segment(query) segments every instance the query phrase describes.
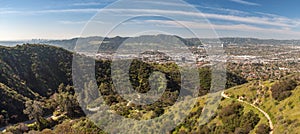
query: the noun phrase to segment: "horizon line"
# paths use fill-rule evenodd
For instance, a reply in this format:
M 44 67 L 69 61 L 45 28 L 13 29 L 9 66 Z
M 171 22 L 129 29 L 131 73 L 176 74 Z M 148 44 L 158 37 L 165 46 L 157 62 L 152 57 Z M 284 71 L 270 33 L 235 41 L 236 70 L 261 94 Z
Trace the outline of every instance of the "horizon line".
M 43 40 L 50 40 L 48 41 L 55 40 L 68 40 L 82 38 L 100 37 L 103 38 L 114 38 L 118 37 L 125 38 L 139 37 L 144 36 L 148 36 L 153 35 L 151 36 L 164 35 L 169 35 L 167 34 L 146 34 L 148 35 L 131 36 L 120 36 L 122 35 L 110 36 L 106 37 L 102 36 L 78 36 L 67 38 L 40 38 L 22 39 L 5 40 L 1 40 L 0 38 L 0 42 L 5 42 L 5 41 L 9 42 L 18 41 L 26 41 Z M 244 36 L 222 36 L 218 38 L 213 37 L 209 37 L 197 38 L 200 39 L 214 39 L 231 38 L 238 38 L 245 39 L 247 38 L 263 40 L 300 40 L 300 38 L 298 39 L 288 39 L 270 38 L 262 38 L 258 37 Z M 194 39 L 198 37 L 183 37 L 178 35 L 174 35 L 168 34 L 171 36 L 177 36 L 181 38 L 188 39 Z

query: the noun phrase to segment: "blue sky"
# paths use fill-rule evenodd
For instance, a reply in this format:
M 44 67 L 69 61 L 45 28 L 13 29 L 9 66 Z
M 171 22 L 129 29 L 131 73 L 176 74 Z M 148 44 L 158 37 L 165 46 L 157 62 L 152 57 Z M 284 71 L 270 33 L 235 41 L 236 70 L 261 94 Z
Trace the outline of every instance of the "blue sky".
M 299 0 L 289 0 L 285 1 L 281 0 L 193 0 L 186 0 L 183 2 L 179 0 L 166 0 L 162 2 L 158 0 L 123 0 L 119 1 L 111 0 L 0 0 L 0 40 L 46 39 L 65 39 L 82 36 L 135 36 L 143 34 L 152 34 L 161 33 L 174 34 L 185 37 L 191 37 L 195 36 L 189 31 L 184 26 L 191 30 L 202 38 L 219 37 L 249 37 L 262 38 L 285 39 L 300 39 L 300 15 Z M 114 26 L 122 19 L 130 19 L 111 31 Z M 157 17 L 156 15 L 169 17 Z

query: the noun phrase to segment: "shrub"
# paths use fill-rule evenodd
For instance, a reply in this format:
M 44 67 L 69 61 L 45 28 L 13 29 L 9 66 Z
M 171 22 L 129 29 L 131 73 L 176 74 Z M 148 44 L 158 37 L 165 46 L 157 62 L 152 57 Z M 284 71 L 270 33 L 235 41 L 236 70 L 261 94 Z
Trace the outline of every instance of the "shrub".
M 270 127 L 264 124 L 262 124 L 258 126 L 256 132 L 255 130 L 256 134 L 267 134 L 271 131 Z
M 272 93 L 272 97 L 277 100 L 279 101 L 283 100 L 288 97 L 292 94 L 291 90 L 293 90 L 297 87 L 297 83 L 294 80 L 290 79 L 286 79 L 288 80 L 281 81 L 276 83 L 272 85 L 271 89 Z

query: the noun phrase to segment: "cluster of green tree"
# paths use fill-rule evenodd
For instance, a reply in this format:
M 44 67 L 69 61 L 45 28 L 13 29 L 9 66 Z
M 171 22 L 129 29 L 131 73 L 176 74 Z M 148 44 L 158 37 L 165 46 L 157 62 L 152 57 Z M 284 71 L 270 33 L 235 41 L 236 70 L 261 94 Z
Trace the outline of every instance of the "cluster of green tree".
M 206 67 L 207 68 L 200 68 L 199 70 L 200 84 L 201 88 L 200 92 L 206 91 L 204 92 L 207 93 L 211 88 L 211 84 L 212 78 L 211 80 L 212 71 L 211 69 Z M 224 88 L 228 89 L 228 88 L 232 87 L 246 83 L 247 83 L 247 80 L 231 72 L 226 71 L 226 75 L 222 76 L 220 75 L 217 77 L 225 77 L 226 79 L 226 84 Z M 218 82 L 218 78 L 214 78 L 216 82 L 217 80 Z M 221 74 L 222 74 L 222 72 L 218 73 Z M 202 93 L 201 95 L 203 95 Z
M 73 120 L 67 119 L 60 124 L 55 127 L 54 129 L 50 129 L 48 128 L 41 131 L 32 130 L 27 133 L 40 134 L 106 134 L 105 132 L 100 129 L 92 122 L 89 119 L 85 118 L 79 118 Z
M 219 107 L 216 115 L 211 119 L 209 120 L 216 120 L 216 119 L 220 121 L 219 123 L 209 123 L 209 122 L 205 124 L 200 126 L 200 122 L 199 118 L 202 113 L 203 115 L 203 112 L 199 111 L 191 113 L 185 120 L 185 121 L 175 128 L 173 132 L 176 133 L 190 133 L 188 132 L 204 134 L 217 133 L 227 133 L 242 134 L 246 134 L 253 130 L 260 120 L 259 116 L 252 111 L 246 112 L 244 112 L 244 107 L 240 104 L 234 102 L 224 107 Z M 260 126 L 263 127 L 256 131 L 263 132 L 266 126 Z
M 78 118 L 80 119 L 71 120 L 73 121 L 67 120 L 63 122 L 64 123 L 58 125 L 52 132 L 52 133 L 56 134 L 57 133 L 78 133 L 95 134 L 93 133 L 101 134 L 105 134 L 105 132 L 103 131 L 92 122 L 89 119 L 85 118 Z
M 64 84 L 60 84 L 58 88 L 58 93 L 55 93 L 53 96 L 53 97 L 55 103 L 54 104 L 52 103 L 49 105 L 53 108 L 55 108 L 60 110 L 60 112 L 65 113 L 68 117 L 73 118 L 81 117 L 85 115 L 84 114 L 77 100 L 77 96 L 75 93 L 73 86 L 67 85 L 66 87 Z
M 159 100 L 152 104 L 144 105 L 132 105 L 132 107 L 125 106 L 128 102 L 121 97 L 115 90 L 116 87 L 113 82 L 111 75 L 110 61 L 98 61 L 96 65 L 96 72 L 97 82 L 102 96 L 107 104 L 111 106 L 118 114 L 125 116 L 130 116 L 130 111 L 135 109 L 143 111 L 155 111 L 155 115 L 159 116 L 159 115 L 163 114 L 164 107 L 171 106 L 176 100 L 179 94 L 181 81 L 180 78 L 180 72 L 178 66 L 174 64 L 168 64 L 164 65 L 160 64 L 150 64 L 142 62 L 138 60 L 133 60 L 130 66 L 129 71 L 129 75 L 128 75 L 130 82 L 132 88 L 136 91 L 140 93 L 144 93 L 148 92 L 151 88 L 149 81 L 152 73 L 155 72 L 160 72 L 165 74 L 166 79 L 166 87 L 165 91 L 162 96 Z M 159 89 L 162 88 L 162 84 L 158 84 L 157 88 Z M 125 63 L 129 61 L 120 61 L 119 64 Z M 117 83 L 121 85 L 125 85 L 128 83 Z M 122 88 L 127 88 L 126 86 L 122 86 Z M 143 118 L 141 116 L 134 118 Z M 122 65 L 119 66 L 122 67 Z
M 111 75 L 110 61 L 98 61 L 96 65 L 96 72 L 97 81 L 101 94 L 108 105 L 112 106 L 118 104 L 118 107 L 114 107 L 119 114 L 128 116 L 130 114 L 129 111 L 135 109 L 139 110 L 152 111 L 161 111 L 165 108 L 172 105 L 176 102 L 182 86 L 183 86 L 181 79 L 181 71 L 186 71 L 186 73 L 190 73 L 188 71 L 181 68 L 174 63 L 159 64 L 153 63 L 147 63 L 137 60 L 133 60 L 130 66 L 129 70 L 129 74 L 127 77 L 126 75 L 118 76 L 117 77 L 123 78 L 129 77 L 130 83 L 133 89 L 138 92 L 143 93 L 148 92 L 151 88 L 150 83 L 149 83 L 152 72 L 160 72 L 165 75 L 166 79 L 166 88 L 164 92 L 159 100 L 152 104 L 140 106 L 134 106 L 133 108 L 129 108 L 125 106 L 127 103 L 119 94 L 115 92 L 116 85 L 113 81 Z M 199 93 L 199 96 L 203 96 L 209 92 L 211 87 L 211 68 L 200 68 L 195 72 L 199 72 L 199 79 L 197 79 L 200 86 L 198 89 Z M 240 77 L 229 72 L 226 73 L 228 78 L 226 84 L 226 88 L 227 88 L 247 82 L 246 80 Z M 120 61 L 120 67 L 123 67 L 122 62 L 125 66 L 128 61 Z M 158 91 L 162 86 L 163 84 L 158 84 L 157 89 Z M 126 85 L 126 81 L 123 83 L 117 83 L 122 85 Z M 157 115 L 163 114 L 163 112 L 158 112 Z M 127 86 L 121 86 L 121 88 L 127 88 Z M 192 79 L 187 81 L 192 82 Z M 190 91 L 187 88 L 186 91 Z
M 56 89 L 61 82 L 68 85 L 72 85 L 71 76 L 71 69 L 72 53 L 60 48 L 44 45 L 40 45 L 26 44 L 21 46 L 11 47 L 0 47 L 0 81 L 1 85 L 0 87 L 1 101 L 0 110 L 7 111 L 7 115 L 1 115 L 7 117 L 7 123 L 14 123 L 27 120 L 26 116 L 21 112 L 25 107 L 25 102 L 28 100 L 42 100 L 46 99 L 58 90 Z M 3 126 L 4 124 L 0 124 Z
M 0 103 L 1 101 L 0 107 L 1 111 L 0 112 L 0 126 L 5 126 L 9 124 L 11 122 L 15 122 L 19 121 L 19 118 L 27 119 L 25 115 L 20 115 L 18 110 L 22 110 L 21 111 L 25 108 L 23 103 L 28 100 L 27 98 L 19 94 L 14 90 L 1 83 L 0 84 Z
M 282 80 L 272 85 L 271 89 L 272 93 L 272 97 L 277 100 L 279 101 L 283 100 L 291 95 L 292 93 L 291 91 L 295 89 L 297 86 L 297 82 L 295 80 L 291 79 L 285 79 L 287 80 Z
M 44 102 L 35 100 L 29 100 L 25 102 L 25 108 L 23 111 L 24 114 L 28 115 L 28 116 L 30 120 L 23 123 L 20 123 L 16 125 L 8 127 L 6 130 L 6 132 L 18 133 L 22 133 L 32 131 L 40 131 L 46 129 L 52 128 L 58 124 L 60 124 L 65 119 L 74 119 L 85 116 L 77 100 L 74 89 L 73 87 L 68 85 L 64 87 L 64 84 L 60 84 L 58 88 L 58 92 L 52 95 L 49 99 Z M 55 110 L 54 114 L 51 112 L 47 112 L 47 110 L 51 110 L 49 111 Z M 45 116 L 46 113 L 49 113 L 49 115 Z M 54 117 L 58 119 L 54 119 L 51 117 Z M 29 124 L 31 123 L 30 127 L 29 128 Z M 61 129 L 59 126 L 57 127 Z

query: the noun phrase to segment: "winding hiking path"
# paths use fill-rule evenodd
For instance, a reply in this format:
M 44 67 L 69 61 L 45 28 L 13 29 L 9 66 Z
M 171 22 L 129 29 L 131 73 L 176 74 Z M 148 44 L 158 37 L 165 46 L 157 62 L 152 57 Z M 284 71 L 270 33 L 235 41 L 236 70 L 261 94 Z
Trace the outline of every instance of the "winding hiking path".
M 222 97 L 229 99 L 234 99 L 240 102 L 244 103 L 253 107 L 259 111 L 268 119 L 269 125 L 269 126 L 271 130 L 269 134 L 273 134 L 273 127 L 274 129 L 273 123 L 268 113 L 267 113 L 260 108 L 256 106 L 255 105 L 248 102 L 244 101 L 240 99 L 231 98 L 227 95 L 224 93 L 224 91 L 221 93 Z

